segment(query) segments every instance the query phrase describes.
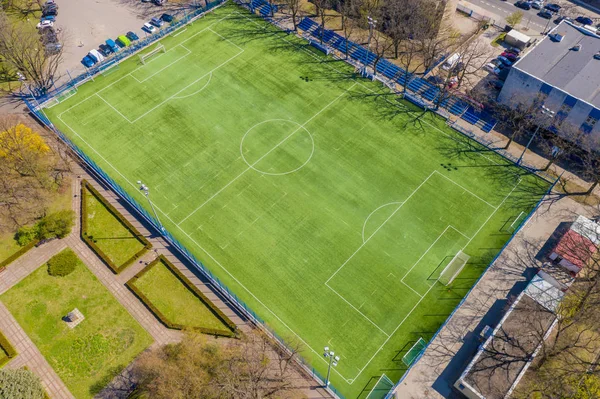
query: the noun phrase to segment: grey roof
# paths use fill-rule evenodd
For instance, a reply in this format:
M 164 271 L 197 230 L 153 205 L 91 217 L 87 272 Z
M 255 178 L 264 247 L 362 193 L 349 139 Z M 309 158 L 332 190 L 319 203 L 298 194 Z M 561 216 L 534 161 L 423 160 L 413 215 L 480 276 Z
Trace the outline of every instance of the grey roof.
M 595 53 L 600 52 L 600 36 L 589 34 L 585 34 L 565 21 L 563 21 L 525 56 L 515 64 L 515 67 L 577 98 L 600 108 L 600 60 L 594 58 Z M 549 36 L 556 32 L 564 37 L 561 42 L 552 41 Z M 577 44 L 581 44 L 581 49 L 577 51 L 570 50 Z

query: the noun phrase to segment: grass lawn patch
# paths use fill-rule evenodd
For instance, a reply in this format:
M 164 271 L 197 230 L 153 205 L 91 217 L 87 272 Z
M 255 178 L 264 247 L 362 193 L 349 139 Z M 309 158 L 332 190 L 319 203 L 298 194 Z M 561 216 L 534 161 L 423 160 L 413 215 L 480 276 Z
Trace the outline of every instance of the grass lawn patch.
M 204 333 L 225 336 L 234 336 L 235 324 L 226 316 L 206 297 L 178 270 L 164 257 L 160 256 L 128 282 L 128 286 L 167 327 L 178 329 L 189 327 Z
M 495 47 L 499 47 L 501 42 L 503 42 L 506 36 L 506 33 L 504 32 L 502 33 L 500 33 L 496 38 L 492 40 L 491 45 L 491 46 Z
M 78 398 L 91 398 L 98 392 L 119 372 L 125 367 L 142 351 L 152 343 L 152 338 L 130 315 L 88 269 L 78 258 L 75 270 L 66 277 L 53 277 L 48 274 L 45 264 L 1 296 L 0 300 L 4 303 L 69 389 Z M 74 308 L 78 308 L 86 318 L 73 329 L 69 328 L 62 318 Z
M 151 245 L 148 240 L 144 237 L 105 199 L 88 182 L 82 181 L 82 238 L 103 260 L 111 269 L 115 273 L 119 273 L 143 254 Z

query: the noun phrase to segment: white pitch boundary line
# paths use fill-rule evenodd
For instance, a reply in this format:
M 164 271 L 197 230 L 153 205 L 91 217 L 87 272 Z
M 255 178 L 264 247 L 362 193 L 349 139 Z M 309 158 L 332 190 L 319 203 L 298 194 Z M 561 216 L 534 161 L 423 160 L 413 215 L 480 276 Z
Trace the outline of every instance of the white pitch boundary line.
M 498 206 L 493 205 L 488 202 L 477 195 L 468 189 L 456 182 L 450 178 L 441 173 L 436 171 L 438 174 L 462 189 L 489 206 L 497 210 Z
M 143 67 L 144 65 L 141 67 L 136 68 L 134 71 L 130 72 L 130 76 L 140 84 L 145 82 L 161 72 L 166 69 L 183 59 L 193 53 L 193 52 L 181 44 L 177 44 L 179 45 L 173 47 L 170 51 L 174 49 L 176 47 L 180 47 L 184 48 L 187 52 L 186 54 L 181 56 L 165 66 L 144 79 L 140 80 L 134 75 L 135 72 Z
M 193 211 L 189 214 L 176 225 L 178 226 L 183 223 L 214 198 L 233 183 L 240 177 L 250 170 L 253 170 L 254 165 L 255 165 L 267 156 L 273 151 L 278 148 L 298 131 L 304 128 L 304 126 L 310 122 L 337 101 L 355 86 L 358 83 L 355 83 L 347 89 L 334 99 L 301 125 L 300 125 L 295 129 L 287 136 L 252 164 L 237 176 L 218 191 L 210 197 Z
M 374 322 L 357 308 L 340 294 L 333 288 L 326 283 L 325 285 L 332 291 L 337 295 L 353 309 L 357 312 L 365 319 L 369 322 L 387 337 L 389 338 L 389 335 Z M 364 306 L 364 301 L 363 304 Z
M 367 240 L 362 243 L 359 247 L 339 268 L 326 280 L 325 285 L 347 264 L 375 235 L 402 207 L 434 174 L 435 172 L 434 170 L 427 178 L 420 183 L 418 187 L 413 190 L 413 191 L 394 211 L 367 239 Z
M 129 119 L 116 108 L 113 106 L 105 99 L 97 93 L 94 94 L 99 98 L 122 117 L 130 123 L 132 123 Z
M 427 249 L 418 259 L 413 265 L 405 274 L 400 280 L 403 284 L 404 283 L 404 279 L 409 275 L 416 266 L 424 257 L 434 246 L 442 237 L 451 226 L 449 224 L 443 231 L 434 241 Z

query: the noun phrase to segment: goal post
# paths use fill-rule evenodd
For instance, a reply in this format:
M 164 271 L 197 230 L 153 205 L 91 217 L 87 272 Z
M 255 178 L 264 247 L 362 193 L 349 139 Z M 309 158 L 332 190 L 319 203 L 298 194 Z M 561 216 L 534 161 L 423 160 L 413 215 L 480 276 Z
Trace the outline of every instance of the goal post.
M 421 336 L 417 341 L 407 352 L 402 358 L 402 362 L 408 367 L 410 367 L 424 351 L 427 345 L 427 343 Z
M 45 103 L 43 104 L 43 108 L 51 108 L 56 105 L 64 101 L 77 93 L 77 87 L 73 86 L 62 92 L 49 100 Z
M 378 379 L 376 384 L 373 387 L 365 399 L 384 399 L 389 395 L 390 391 L 394 386 L 394 382 L 384 374 Z
M 460 250 L 446 267 L 442 271 L 438 279 L 439 282 L 446 286 L 452 283 L 453 281 L 463 269 L 471 257 Z
M 141 63 L 145 65 L 147 59 L 158 53 L 165 53 L 166 51 L 165 46 L 159 43 L 155 48 L 148 52 L 143 54 L 139 54 L 139 58 Z

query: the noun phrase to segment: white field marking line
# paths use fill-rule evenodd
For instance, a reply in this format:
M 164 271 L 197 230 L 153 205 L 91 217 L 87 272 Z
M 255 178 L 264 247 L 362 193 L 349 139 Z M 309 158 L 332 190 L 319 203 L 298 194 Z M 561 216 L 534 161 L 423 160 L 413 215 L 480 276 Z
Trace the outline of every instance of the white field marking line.
M 241 47 L 234 43 L 217 32 L 215 31 L 210 27 L 208 27 L 209 30 L 229 43 L 241 50 L 243 50 Z
M 73 105 L 64 111 L 59 114 L 59 118 L 65 113 L 78 106 L 82 103 L 91 98 L 96 94 L 109 88 L 113 85 L 126 78 L 130 76 L 131 72 L 111 83 L 105 87 L 99 90 L 95 93 L 91 95 L 79 102 Z M 231 13 L 226 16 L 208 26 L 208 27 L 201 30 L 189 38 L 181 42 L 183 43 L 206 30 L 226 19 L 230 17 L 234 13 Z M 170 48 L 167 52 L 171 50 Z M 133 72 L 136 70 L 132 71 Z
M 324 364 L 328 364 L 326 360 L 322 357 L 321 351 L 317 351 L 312 347 L 298 334 L 290 327 L 274 312 L 267 306 L 243 284 L 201 245 L 194 239 L 183 229 L 179 226 L 154 203 L 154 207 L 162 214 L 188 238 L 217 265 L 235 281 L 242 289 L 246 291 L 262 306 L 270 313 L 288 330 L 301 342 L 315 354 Z M 65 126 L 71 130 L 74 134 L 103 160 L 110 167 L 126 181 L 134 190 L 138 190 L 138 187 L 130 181 L 113 165 L 105 158 L 93 147 L 86 141 L 59 116 L 63 113 L 57 116 Z M 332 371 L 345 380 L 349 380 L 345 376 L 335 369 Z
M 353 309 L 357 312 L 365 319 L 369 322 L 387 337 L 389 338 L 389 335 L 363 313 L 351 303 L 347 300 L 333 288 L 326 283 L 325 285 L 332 291 L 337 295 Z M 364 305 L 364 301 L 360 306 Z
M 113 106 L 105 99 L 97 93 L 95 95 L 99 98 L 105 103 L 122 117 L 130 123 L 132 123 L 129 119 L 116 108 Z
M 300 125 L 295 129 L 287 136 L 257 160 L 249 166 L 237 176 L 223 187 L 215 193 L 188 215 L 177 224 L 177 226 L 181 225 L 186 220 L 194 214 L 219 194 L 233 183 L 240 177 L 250 170 L 253 170 L 254 165 L 255 165 L 263 159 L 280 146 L 297 132 L 328 108 L 336 102 L 356 85 L 355 83 L 347 89 L 316 113 L 301 125 Z M 264 177 L 264 174 L 260 175 Z
M 171 37 L 175 37 L 181 34 L 186 31 L 187 31 L 187 28 L 184 29 L 175 34 L 172 34 Z
M 478 199 L 494 209 L 498 209 L 498 206 L 493 205 L 488 202 L 477 195 L 463 186 L 455 182 L 455 181 L 441 173 L 436 171 L 440 176 L 442 176 L 454 184 L 470 194 L 474 197 Z
M 448 226 L 457 232 L 464 237 L 470 240 L 473 238 L 471 237 L 469 237 L 454 227 L 453 225 L 450 225 Z
M 209 79 L 208 80 L 202 88 L 190 94 L 182 96 L 176 96 L 171 98 L 174 99 L 182 99 L 190 97 L 195 95 L 199 93 L 205 89 L 207 87 L 211 80 L 213 75 L 212 76 L 212 71 L 209 75 Z
M 442 237 L 451 226 L 449 224 L 443 231 L 434 241 L 427 249 L 418 259 L 413 265 L 405 274 L 400 280 L 403 284 L 404 283 L 404 279 L 409 275 L 416 266 L 424 257 L 433 247 Z
M 173 49 L 176 47 L 180 47 L 184 48 L 187 52 L 186 54 L 181 56 L 165 66 L 144 79 L 140 80 L 134 75 L 134 72 L 135 72 L 142 67 L 139 67 L 135 69 L 135 70 L 131 72 L 130 71 L 130 76 L 139 83 L 143 83 L 148 80 L 150 79 L 154 76 L 160 73 L 164 70 L 168 68 L 191 54 L 192 54 L 192 51 L 191 51 L 181 44 L 177 44 L 179 45 L 173 47 Z M 166 54 L 165 52 L 163 55 Z
M 393 204 L 400 204 L 404 201 L 401 201 L 397 202 L 392 202 L 384 204 L 380 206 L 370 213 L 365 220 L 365 222 L 363 224 L 362 232 L 362 236 L 363 244 L 365 241 L 365 232 L 366 226 L 368 222 L 372 215 L 382 208 Z
M 423 297 L 423 295 L 418 292 L 414 289 L 408 284 L 407 285 L 404 281 L 400 281 L 401 283 L 402 284 L 408 288 L 415 293 L 418 297 L 422 299 Z
M 363 242 L 359 247 L 339 268 L 326 280 L 325 285 L 348 263 L 375 235 L 402 207 L 429 179 L 430 177 L 434 175 L 435 171 L 434 171 L 424 180 L 420 183 L 418 187 L 414 189 L 412 193 L 407 197 L 405 201 L 403 201 L 385 221 Z

